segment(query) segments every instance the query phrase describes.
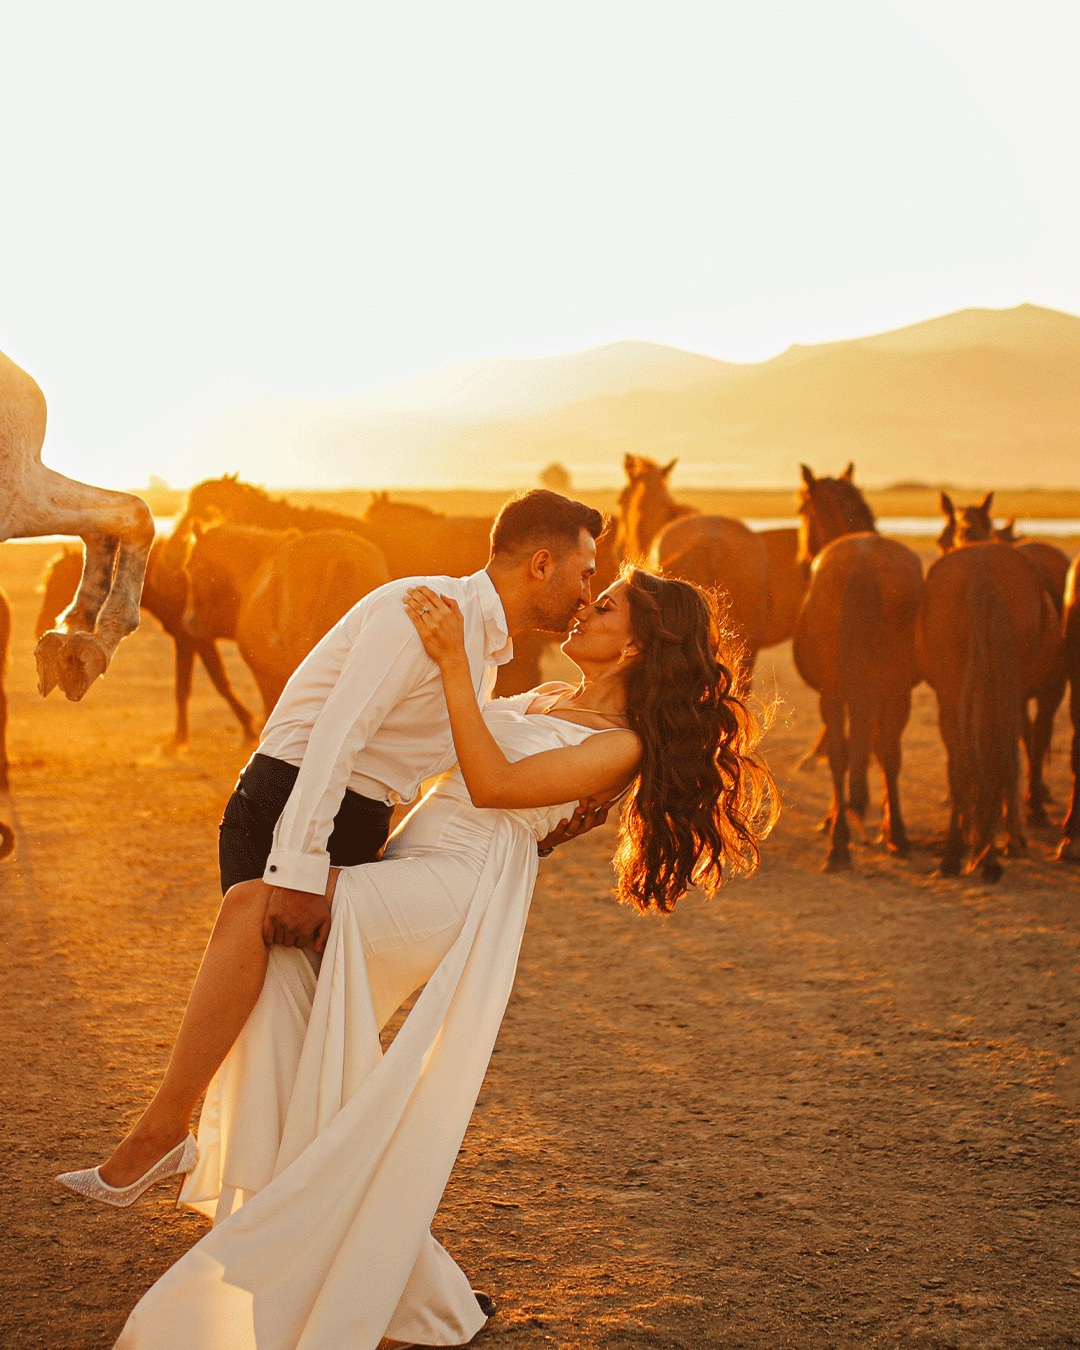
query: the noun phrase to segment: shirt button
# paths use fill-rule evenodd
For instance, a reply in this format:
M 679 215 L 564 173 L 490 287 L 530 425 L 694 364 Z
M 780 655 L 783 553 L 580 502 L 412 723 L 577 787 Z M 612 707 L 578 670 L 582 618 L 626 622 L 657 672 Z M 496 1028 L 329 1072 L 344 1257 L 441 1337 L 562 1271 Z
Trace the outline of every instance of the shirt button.
M 268 870 L 273 873 L 277 871 L 277 869 L 276 865 L 270 865 Z

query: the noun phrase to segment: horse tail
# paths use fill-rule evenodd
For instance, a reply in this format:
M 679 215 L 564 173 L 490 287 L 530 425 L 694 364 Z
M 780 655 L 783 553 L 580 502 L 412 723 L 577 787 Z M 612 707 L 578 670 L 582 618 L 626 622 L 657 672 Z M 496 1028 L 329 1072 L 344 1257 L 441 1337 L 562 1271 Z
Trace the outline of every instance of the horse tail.
M 1018 743 L 1023 733 L 1023 709 L 1013 635 L 1007 610 L 990 577 L 981 571 L 976 574 L 969 610 L 967 649 L 959 700 L 959 731 L 971 780 L 966 785 L 966 802 L 959 804 L 964 829 L 974 855 L 976 843 L 981 841 L 984 850 L 991 847 L 1004 809 L 1014 800 L 1019 780 Z
M 841 693 L 847 714 L 849 767 L 849 806 L 859 817 L 865 812 L 868 799 L 868 767 L 875 723 L 879 712 L 882 694 L 882 662 L 886 639 L 886 628 L 882 591 L 876 572 L 869 567 L 856 565 L 848 573 L 843 589 L 839 625 L 839 649 Z

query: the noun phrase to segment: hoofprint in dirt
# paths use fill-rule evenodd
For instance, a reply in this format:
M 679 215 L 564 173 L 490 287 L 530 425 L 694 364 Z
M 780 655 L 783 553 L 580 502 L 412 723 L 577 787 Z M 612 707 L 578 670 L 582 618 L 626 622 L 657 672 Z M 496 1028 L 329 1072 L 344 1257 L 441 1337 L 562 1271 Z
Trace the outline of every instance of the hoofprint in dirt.
M 917 690 L 901 783 L 915 853 L 900 863 L 869 842 L 856 847 L 850 874 L 822 876 L 817 828 L 828 806 L 827 774 L 793 769 L 817 733 L 815 708 L 783 652 L 759 662 L 758 689 L 783 699 L 768 742 L 787 808 L 760 875 L 711 901 L 691 895 L 670 919 L 640 919 L 610 899 L 611 826 L 544 863 L 511 1006 L 435 1231 L 501 1309 L 480 1342 L 491 1350 L 566 1347 L 1072 1346 L 1080 1343 L 1080 1193 L 1075 1162 L 1080 1120 L 1080 1060 L 1076 1032 L 1080 873 L 1049 861 L 1056 833 L 1033 834 L 1030 860 L 1010 860 L 997 888 L 934 876 L 944 818 L 944 765 L 930 692 Z M 37 699 L 28 674 L 36 586 L 49 546 L 0 547 L 0 578 L 15 607 L 11 740 L 18 855 L 0 874 L 0 911 L 9 970 L 0 1002 L 4 1073 L 0 1187 L 6 1220 L 0 1286 L 0 1345 L 78 1350 L 109 1346 L 139 1293 L 205 1229 L 202 1219 L 174 1211 L 165 1186 L 128 1211 L 103 1210 L 58 1191 L 53 1173 L 101 1159 L 143 1101 L 162 1066 L 216 908 L 215 821 L 245 754 L 226 708 L 197 680 L 191 750 L 176 758 L 160 752 L 171 728 L 169 642 L 149 622 L 121 648 L 110 672 L 81 705 Z M 1059 717 L 1049 778 L 1058 813 L 1066 797 L 1066 725 Z M 234 660 L 230 672 L 248 694 L 247 674 Z

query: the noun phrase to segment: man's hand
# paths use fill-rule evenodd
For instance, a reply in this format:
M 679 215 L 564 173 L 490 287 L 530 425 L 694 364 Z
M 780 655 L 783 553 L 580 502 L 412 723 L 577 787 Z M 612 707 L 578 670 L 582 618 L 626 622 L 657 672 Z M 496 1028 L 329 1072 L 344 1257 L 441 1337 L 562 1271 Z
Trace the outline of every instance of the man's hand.
M 597 803 L 589 799 L 579 804 L 569 820 L 562 820 L 557 827 L 538 843 L 538 849 L 542 854 L 562 844 L 587 833 L 594 828 L 605 823 L 613 801 Z
M 331 912 L 327 896 L 279 887 L 270 887 L 263 923 L 263 939 L 267 946 L 280 945 L 302 947 L 312 946 L 319 954 L 323 951 L 330 930 Z M 331 876 L 330 896 L 337 874 Z

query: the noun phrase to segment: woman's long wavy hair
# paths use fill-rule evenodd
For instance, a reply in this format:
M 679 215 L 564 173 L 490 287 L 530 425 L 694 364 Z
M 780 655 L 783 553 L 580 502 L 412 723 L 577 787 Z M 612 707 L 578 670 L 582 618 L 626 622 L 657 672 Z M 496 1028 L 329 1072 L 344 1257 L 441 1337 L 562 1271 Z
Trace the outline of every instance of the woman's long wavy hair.
M 778 794 L 768 769 L 751 754 L 762 735 L 761 725 L 735 691 L 735 676 L 721 656 L 726 647 L 738 652 L 722 628 L 715 599 L 690 582 L 660 577 L 630 565 L 620 573 L 627 586 L 632 631 L 641 653 L 626 673 L 627 719 L 643 745 L 642 764 L 625 810 L 615 861 L 618 899 L 641 910 L 669 912 L 690 885 L 700 884 L 713 893 L 729 876 L 754 872 L 759 864 L 759 844 L 774 825 L 779 809 Z

